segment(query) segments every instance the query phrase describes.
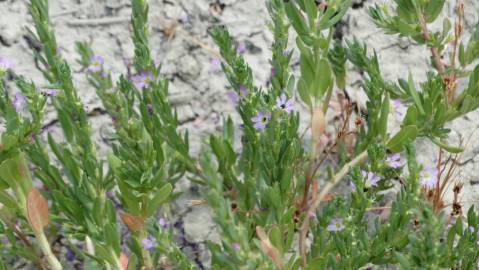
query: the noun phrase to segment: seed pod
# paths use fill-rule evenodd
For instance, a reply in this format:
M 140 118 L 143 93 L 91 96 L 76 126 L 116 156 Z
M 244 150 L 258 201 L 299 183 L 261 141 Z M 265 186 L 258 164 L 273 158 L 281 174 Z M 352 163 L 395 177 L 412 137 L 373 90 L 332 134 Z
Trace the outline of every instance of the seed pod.
M 325 120 L 325 116 L 323 112 L 321 107 L 316 107 L 313 109 L 311 123 L 312 138 L 315 142 L 319 142 L 320 140 L 321 135 L 323 135 L 325 131 L 325 127 L 326 125 Z

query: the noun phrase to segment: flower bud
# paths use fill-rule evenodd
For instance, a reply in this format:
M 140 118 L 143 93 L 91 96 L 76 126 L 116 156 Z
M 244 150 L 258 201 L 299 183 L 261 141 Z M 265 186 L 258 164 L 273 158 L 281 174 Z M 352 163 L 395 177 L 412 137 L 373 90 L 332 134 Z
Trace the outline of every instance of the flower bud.
M 86 236 L 85 239 L 85 244 L 86 252 L 91 255 L 95 255 L 95 248 L 93 243 L 90 237 L 88 236 Z

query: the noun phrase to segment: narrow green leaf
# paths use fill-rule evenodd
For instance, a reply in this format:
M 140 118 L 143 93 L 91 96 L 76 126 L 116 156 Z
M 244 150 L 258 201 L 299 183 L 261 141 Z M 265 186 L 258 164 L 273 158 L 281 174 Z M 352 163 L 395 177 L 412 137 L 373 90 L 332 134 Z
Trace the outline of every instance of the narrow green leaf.
M 441 148 L 451 153 L 460 153 L 464 151 L 464 148 L 461 147 L 451 146 L 440 141 L 439 139 L 435 138 L 430 138 L 432 142 L 439 146 Z
M 409 92 L 413 99 L 415 104 L 422 115 L 426 114 L 425 113 L 423 106 L 418 93 L 414 84 L 413 78 L 411 72 L 409 72 L 408 81 L 408 88 Z
M 417 127 L 413 125 L 409 125 L 411 126 L 405 126 L 393 137 L 389 140 L 387 144 L 387 148 L 394 152 L 398 152 L 402 150 L 402 148 L 403 144 L 407 142 L 408 140 L 412 140 L 416 138 L 418 131 Z

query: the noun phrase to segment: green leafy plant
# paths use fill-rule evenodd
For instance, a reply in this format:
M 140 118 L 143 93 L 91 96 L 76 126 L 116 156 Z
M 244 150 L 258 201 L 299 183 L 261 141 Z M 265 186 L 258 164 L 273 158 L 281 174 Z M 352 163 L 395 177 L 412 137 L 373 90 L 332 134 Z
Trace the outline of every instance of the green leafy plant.
M 72 79 L 70 67 L 58 52 L 58 45 L 49 21 L 48 0 L 32 0 L 27 4 L 36 29 L 30 31 L 32 41 L 41 45 L 33 54 L 48 84 L 42 88 L 22 77 L 15 79 L 19 93 L 11 95 L 0 80 L 0 115 L 5 123 L 0 142 L 0 203 L 0 234 L 8 240 L 0 244 L 1 269 L 8 269 L 5 259 L 22 257 L 41 269 L 63 269 L 64 258 L 53 251 L 51 238 L 61 236 L 87 269 L 198 269 L 204 266 L 191 260 L 174 237 L 174 229 L 165 222 L 174 218 L 168 205 L 179 195 L 174 185 L 184 177 L 199 184 L 201 194 L 211 210 L 220 235 L 220 242 L 208 241 L 212 269 L 358 269 L 375 266 L 408 269 L 475 269 L 479 258 L 478 212 L 472 206 L 464 217 L 458 197 L 463 185 L 454 184 L 452 210 L 448 212 L 442 197 L 455 167 L 448 162 L 442 163 L 442 155 L 447 152 L 457 157 L 465 148 L 445 143 L 450 131 L 445 124 L 479 107 L 479 65 L 474 66 L 479 55 L 479 27 L 465 43 L 462 38 L 465 5 L 458 0 L 455 26 L 445 17 L 441 32 L 430 32 L 429 27 L 441 14 L 445 1 L 427 0 L 395 0 L 392 9 L 386 4 L 370 6 L 369 13 L 374 23 L 388 34 L 408 37 L 413 42 L 427 47 L 431 53 L 431 67 L 424 82 L 412 76 L 394 82 L 384 79 L 377 55 L 358 39 L 333 40 L 335 27 L 353 3 L 349 0 L 315 1 L 311 0 L 266 0 L 270 20 L 269 28 L 273 35 L 270 82 L 260 87 L 253 77 L 253 71 L 237 48 L 234 39 L 224 26 L 213 27 L 209 32 L 222 58 L 221 66 L 232 89 L 228 94 L 240 117 L 240 124 L 228 117 L 224 118 L 221 132 L 210 134 L 197 157 L 190 154 L 188 132 L 180 132 L 177 114 L 168 99 L 168 80 L 161 75 L 161 67 L 152 60 L 149 44 L 148 3 L 144 0 L 131 0 L 132 39 L 135 50 L 133 75 L 122 75 L 115 84 L 111 75 L 103 66 L 105 59 L 95 53 L 87 42 L 77 42 L 78 61 L 112 121 L 111 148 L 106 158 L 97 154 L 89 120 Z M 362 73 L 361 89 L 368 96 L 364 108 L 354 105 L 345 92 L 348 62 Z M 416 159 L 415 140 L 422 136 L 439 147 L 438 165 L 433 167 L 420 165 Z M 63 137 L 42 136 L 45 109 L 49 100 L 55 110 Z M 408 109 L 398 131 L 391 134 L 388 126 L 392 102 L 399 102 Z M 12 68 L 7 60 L 0 57 L 0 79 Z M 293 72 L 291 62 L 298 54 L 299 72 Z M 462 78 L 470 81 L 464 89 L 458 89 L 457 82 Z M 294 48 L 287 48 L 291 36 L 295 37 Z M 307 119 L 309 124 L 303 129 L 300 119 Z M 326 116 L 332 112 L 340 116 L 332 119 Z M 125 235 L 120 234 L 122 227 L 129 232 Z M 384 194 L 394 191 L 392 199 Z

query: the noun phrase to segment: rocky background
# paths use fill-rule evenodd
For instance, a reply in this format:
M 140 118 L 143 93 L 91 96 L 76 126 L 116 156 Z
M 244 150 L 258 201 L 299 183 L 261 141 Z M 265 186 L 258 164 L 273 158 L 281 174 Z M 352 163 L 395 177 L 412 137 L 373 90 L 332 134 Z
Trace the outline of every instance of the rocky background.
M 258 85 L 266 85 L 270 74 L 269 60 L 272 37 L 266 26 L 269 20 L 263 0 L 150 0 L 151 43 L 153 55 L 163 66 L 162 73 L 170 79 L 170 95 L 176 105 L 182 126 L 190 131 L 192 152 L 198 152 L 201 138 L 214 131 L 221 125 L 221 116 L 231 114 L 237 117 L 225 94 L 228 87 L 225 77 L 212 61 L 219 56 L 207 33 L 210 27 L 217 24 L 226 25 L 235 39 L 246 45 L 245 58 L 252 67 Z M 117 77 L 126 70 L 126 64 L 133 55 L 133 45 L 130 39 L 129 23 L 130 9 L 129 0 L 50 0 L 50 13 L 62 54 L 71 64 L 77 88 L 88 111 L 98 110 L 102 104 L 87 82 L 76 60 L 78 56 L 74 50 L 75 41 L 89 41 L 96 53 L 104 56 L 106 60 L 105 67 Z M 378 53 L 383 75 L 388 79 L 395 80 L 400 77 L 405 77 L 410 70 L 418 82 L 424 77 L 429 65 L 429 50 L 413 44 L 410 40 L 386 35 L 374 25 L 367 15 L 367 7 L 375 2 L 389 0 L 355 0 L 352 8 L 338 26 L 335 38 L 344 39 L 356 37 Z M 191 200 L 201 199 L 196 186 L 184 180 L 177 189 L 185 192 L 173 206 L 174 216 L 171 222 L 177 229 L 180 242 L 191 256 L 201 265 L 208 264 L 209 255 L 205 250 L 205 240 L 219 240 L 207 205 L 191 206 Z M 32 24 L 28 15 L 25 0 L 0 0 L 0 55 L 14 59 L 14 73 L 31 78 L 40 86 L 45 82 L 36 67 L 28 45 L 27 30 Z M 466 184 L 461 199 L 467 205 L 479 201 L 479 134 L 476 130 L 479 123 L 479 111 L 475 111 L 451 123 L 452 132 L 451 143 L 456 143 L 461 139 L 468 143 L 457 172 L 456 180 Z M 108 150 L 106 137 L 110 128 L 109 118 L 100 113 L 90 118 L 101 156 Z M 478 19 L 479 0 L 466 0 L 466 41 Z M 364 100 L 360 87 L 360 74 L 349 67 L 347 92 L 362 104 Z M 419 160 L 426 164 L 433 164 L 437 157 L 437 148 L 425 141 L 418 141 Z M 51 121 L 50 130 L 56 133 L 55 112 L 49 111 L 47 122 Z M 452 16 L 454 0 L 448 0 L 445 16 Z M 397 128 L 400 119 L 391 122 L 391 129 Z M 9 89 L 15 91 L 13 83 L 7 82 Z M 17 261 L 17 267 L 22 268 L 22 263 Z M 293 60 L 292 67 L 298 63 Z M 72 262 L 71 269 L 76 266 Z

